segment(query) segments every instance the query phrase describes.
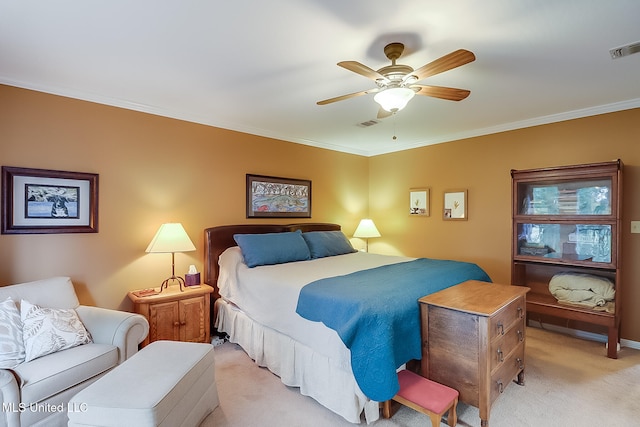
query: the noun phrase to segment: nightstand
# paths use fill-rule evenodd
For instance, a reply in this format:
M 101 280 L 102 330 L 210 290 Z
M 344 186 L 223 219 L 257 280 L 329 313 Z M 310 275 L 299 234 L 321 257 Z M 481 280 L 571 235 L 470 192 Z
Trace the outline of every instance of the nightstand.
M 421 325 L 423 348 L 421 364 L 422 376 L 459 391 L 459 401 L 478 407 L 482 427 L 488 427 L 490 409 L 493 403 L 514 378 L 519 385 L 524 385 L 525 353 L 525 331 L 526 287 L 494 284 L 477 281 L 468 281 L 419 299 L 421 312 Z
M 214 291 L 211 286 L 203 284 L 198 287 L 184 287 L 183 293 L 178 286 L 170 286 L 161 293 L 147 296 L 136 296 L 133 291 L 128 292 L 128 297 L 134 304 L 134 311 L 147 319 L 150 327 L 149 334 L 141 345 L 143 347 L 154 341 L 161 340 L 210 343 L 210 294 Z

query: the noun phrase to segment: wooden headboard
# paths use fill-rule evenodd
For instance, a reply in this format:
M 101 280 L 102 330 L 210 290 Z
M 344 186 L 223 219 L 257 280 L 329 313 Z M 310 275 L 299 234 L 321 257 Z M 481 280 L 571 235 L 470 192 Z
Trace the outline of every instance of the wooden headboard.
M 204 272 L 204 283 L 213 287 L 214 291 L 211 299 L 214 300 L 220 296 L 217 281 L 219 271 L 218 258 L 226 249 L 237 245 L 233 238 L 233 234 L 261 234 L 266 233 L 289 232 L 299 230 L 303 232 L 316 231 L 333 231 L 341 229 L 340 225 L 328 223 L 300 223 L 296 224 L 281 225 L 273 224 L 251 224 L 229 225 L 213 227 L 205 229 L 204 243 L 205 247 Z

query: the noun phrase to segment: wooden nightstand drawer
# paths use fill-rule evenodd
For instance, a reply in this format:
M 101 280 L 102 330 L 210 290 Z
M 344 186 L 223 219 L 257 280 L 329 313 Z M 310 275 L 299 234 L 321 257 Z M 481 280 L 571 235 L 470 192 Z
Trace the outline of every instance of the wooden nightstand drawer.
M 510 357 L 506 358 L 501 366 L 491 375 L 490 386 L 490 403 L 493 403 L 518 374 L 524 370 L 524 341 L 515 350 Z
M 524 297 L 521 297 L 507 305 L 507 306 L 490 319 L 490 340 L 499 335 L 504 335 L 511 326 L 518 320 L 524 318 L 526 306 Z
M 490 356 L 490 369 L 492 373 L 498 366 L 504 363 L 509 356 L 520 343 L 524 342 L 525 338 L 525 328 L 524 319 L 519 319 L 515 325 L 509 325 L 511 326 L 504 335 L 499 335 L 491 341 Z

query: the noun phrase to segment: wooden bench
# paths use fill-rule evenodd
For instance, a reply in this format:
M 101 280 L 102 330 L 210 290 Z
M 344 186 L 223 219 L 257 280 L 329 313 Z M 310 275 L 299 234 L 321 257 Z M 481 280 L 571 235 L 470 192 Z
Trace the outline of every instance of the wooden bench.
M 403 370 L 398 373 L 398 377 L 400 385 L 400 390 L 392 399 L 392 400 L 429 416 L 433 427 L 439 427 L 443 414 L 448 412 L 447 419 L 448 426 L 454 427 L 457 423 L 457 416 L 456 409 L 459 395 L 458 391 L 446 386 L 432 381 L 408 370 Z M 386 401 L 383 405 L 383 418 L 391 418 L 391 401 Z

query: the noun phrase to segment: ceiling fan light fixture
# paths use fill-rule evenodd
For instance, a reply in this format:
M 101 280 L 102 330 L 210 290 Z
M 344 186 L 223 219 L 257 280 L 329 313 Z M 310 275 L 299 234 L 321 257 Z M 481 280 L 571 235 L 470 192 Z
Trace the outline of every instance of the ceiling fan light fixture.
M 413 97 L 415 95 L 415 91 L 406 87 L 392 87 L 379 92 L 374 96 L 374 100 L 385 110 L 392 113 L 402 110 Z

